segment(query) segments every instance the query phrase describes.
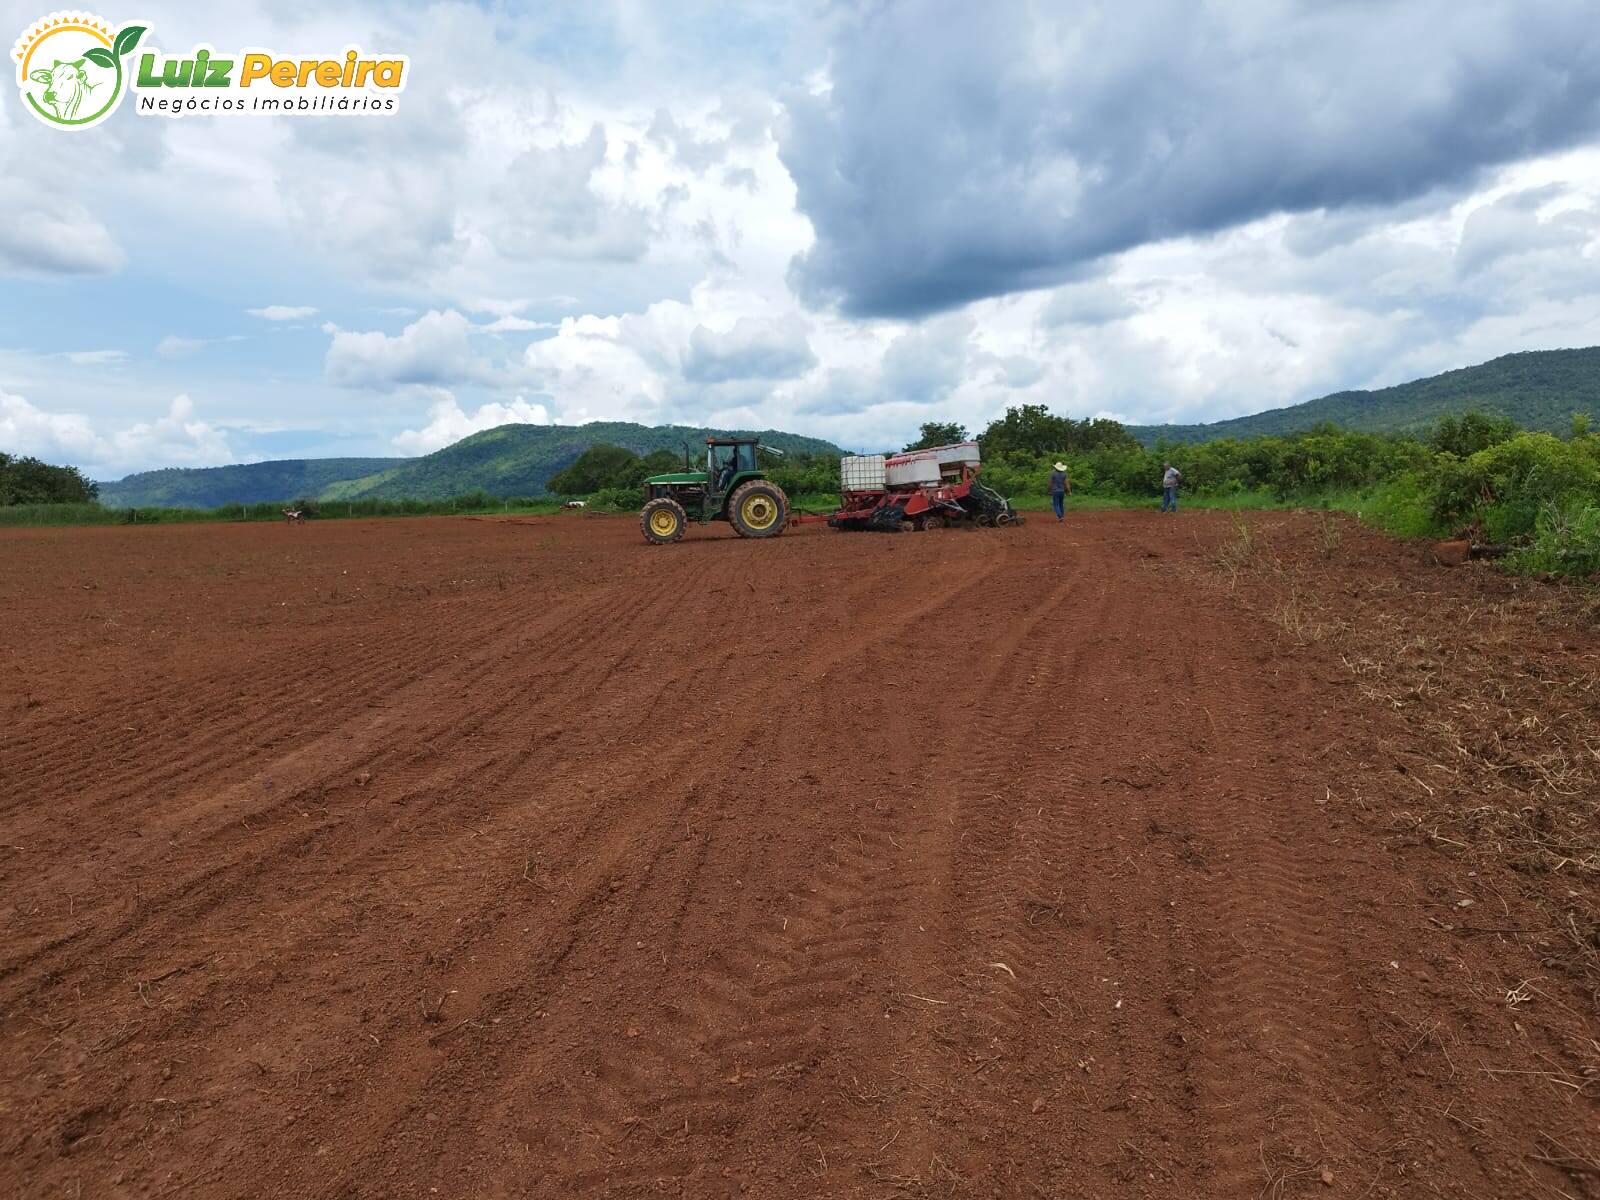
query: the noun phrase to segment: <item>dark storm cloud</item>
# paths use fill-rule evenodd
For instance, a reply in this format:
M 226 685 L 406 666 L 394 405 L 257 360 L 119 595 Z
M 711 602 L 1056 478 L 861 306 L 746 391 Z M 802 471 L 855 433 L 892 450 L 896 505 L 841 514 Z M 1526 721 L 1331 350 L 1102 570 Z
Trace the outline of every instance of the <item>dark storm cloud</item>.
M 791 281 L 809 304 L 837 303 L 855 315 L 918 316 L 986 297 L 1058 282 L 1097 258 L 1168 236 L 1213 232 L 1269 213 L 1395 204 L 1436 187 L 1465 184 L 1487 166 L 1584 142 L 1600 127 L 1600 20 L 1588 0 L 1511 3 L 1196 3 L 1192 0 L 1038 5 L 943 2 L 874 5 L 842 28 L 834 45 L 827 93 L 790 92 L 780 149 L 818 240 L 794 265 Z

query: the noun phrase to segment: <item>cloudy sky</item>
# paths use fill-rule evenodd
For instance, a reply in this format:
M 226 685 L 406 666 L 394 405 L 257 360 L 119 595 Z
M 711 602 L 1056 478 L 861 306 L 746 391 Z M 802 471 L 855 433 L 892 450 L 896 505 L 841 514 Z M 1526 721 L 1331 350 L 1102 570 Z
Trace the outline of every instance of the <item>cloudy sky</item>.
M 898 443 L 929 418 L 981 424 L 1019 402 L 1140 423 L 1226 418 L 1350 387 L 1382 386 L 1517 350 L 1600 344 L 1600 22 L 1590 1 L 1144 0 L 969 3 L 634 0 L 513 3 L 141 3 L 100 13 L 113 23 L 147 17 L 160 49 L 266 47 L 285 57 L 335 57 L 348 45 L 410 54 L 413 73 L 394 117 L 139 117 L 126 105 L 102 126 L 69 136 L 36 123 L 11 91 L 0 108 L 0 448 L 78 464 L 103 479 L 141 468 L 313 455 L 422 453 L 503 421 L 630 420 L 786 428 L 869 449 Z M 45 10 L 0 0 L 8 42 Z

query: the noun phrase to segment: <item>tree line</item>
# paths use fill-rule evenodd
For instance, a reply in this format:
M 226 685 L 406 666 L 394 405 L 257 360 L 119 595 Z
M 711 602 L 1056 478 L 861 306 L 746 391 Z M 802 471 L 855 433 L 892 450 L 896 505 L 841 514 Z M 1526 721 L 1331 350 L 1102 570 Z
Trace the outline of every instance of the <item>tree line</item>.
M 1154 501 L 1166 462 L 1181 470 L 1184 494 L 1239 503 L 1331 504 L 1354 508 L 1392 531 L 1411 536 L 1463 536 L 1515 544 L 1522 567 L 1576 575 L 1600 571 L 1600 438 L 1582 415 L 1574 416 L 1565 437 L 1524 430 L 1509 418 L 1476 412 L 1444 417 L 1425 435 L 1356 432 L 1326 423 L 1306 432 L 1144 446 L 1114 420 L 1059 417 L 1040 404 L 1013 407 L 978 433 L 985 482 L 1003 494 L 1026 501 L 1045 496 L 1054 461 L 1067 463 L 1075 494 L 1117 502 Z M 665 451 L 642 458 L 618 447 L 594 447 L 549 482 L 552 492 L 589 495 L 600 507 L 635 508 L 642 480 L 651 474 L 683 469 L 681 458 Z M 792 497 L 809 497 L 826 504 L 838 490 L 837 456 L 762 456 L 766 473 Z M 968 440 L 968 430 L 957 422 L 928 422 L 904 451 Z
M 1299 433 L 1144 446 L 1114 420 L 1059 417 L 1040 404 L 1013 407 L 978 433 L 985 483 L 1016 500 L 1043 498 L 1054 461 L 1066 461 L 1076 495 L 1133 503 L 1157 496 L 1164 464 L 1170 462 L 1182 472 L 1185 494 L 1247 504 L 1269 502 L 1349 506 L 1394 532 L 1412 536 L 1464 535 L 1514 545 L 1519 563 L 1529 570 L 1588 575 L 1600 571 L 1600 438 L 1578 414 L 1564 436 L 1526 431 L 1506 417 L 1474 412 L 1442 418 L 1426 435 L 1365 433 L 1327 424 Z M 598 444 L 549 479 L 549 491 L 559 496 L 587 496 L 597 508 L 636 509 L 646 477 L 684 469 L 682 454 L 661 449 L 641 456 L 623 447 Z M 79 470 L 0 453 L 0 506 L 91 503 L 98 490 Z M 831 455 L 763 455 L 760 463 L 773 481 L 800 502 L 828 506 L 837 494 L 839 459 Z M 929 422 L 905 450 L 966 440 L 969 432 L 959 423 Z M 457 498 L 451 509 L 492 508 L 503 501 L 484 495 Z
M 98 497 L 98 486 L 75 467 L 50 465 L 30 456 L 16 456 L 0 451 L 0 506 L 84 503 L 93 502 Z

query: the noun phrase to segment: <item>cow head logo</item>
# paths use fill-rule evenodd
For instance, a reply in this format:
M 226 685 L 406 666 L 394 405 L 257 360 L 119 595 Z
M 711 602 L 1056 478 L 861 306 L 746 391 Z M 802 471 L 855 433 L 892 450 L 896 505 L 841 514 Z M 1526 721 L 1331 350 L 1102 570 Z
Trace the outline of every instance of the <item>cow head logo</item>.
M 119 30 L 90 12 L 64 11 L 51 14 L 32 25 L 14 45 L 12 53 L 17 65 L 17 82 L 25 106 L 44 124 L 71 130 L 92 127 L 110 115 L 128 89 L 133 64 L 124 62 L 147 30 L 145 23 L 124 24 Z

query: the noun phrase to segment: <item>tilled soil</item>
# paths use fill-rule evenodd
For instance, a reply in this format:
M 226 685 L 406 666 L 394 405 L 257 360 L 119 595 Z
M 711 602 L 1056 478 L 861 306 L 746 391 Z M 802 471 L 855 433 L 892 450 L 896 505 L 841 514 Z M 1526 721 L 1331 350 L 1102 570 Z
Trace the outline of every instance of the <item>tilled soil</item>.
M 1235 529 L 1221 514 L 1134 512 L 1039 520 L 1012 531 L 847 536 L 811 526 L 764 543 L 698 530 L 674 547 L 647 547 L 630 518 L 435 519 L 0 532 L 0 1194 L 27 1197 L 1099 1196 L 1590 1196 L 1600 1194 L 1593 998 L 1574 973 L 1546 966 L 1488 896 L 1461 910 L 1452 888 L 1494 884 L 1492 859 L 1468 884 L 1442 852 L 1385 836 L 1385 787 L 1412 802 L 1428 781 L 1382 768 L 1426 746 L 1426 701 L 1397 719 L 1332 647 L 1295 636 L 1215 564 Z M 1422 568 L 1420 553 L 1359 555 L 1353 527 L 1344 571 L 1367 582 Z M 1592 631 L 1560 636 L 1574 662 L 1594 658 Z M 1431 569 L 1440 589 L 1471 589 L 1473 572 Z M 1323 605 L 1370 603 L 1324 588 Z

